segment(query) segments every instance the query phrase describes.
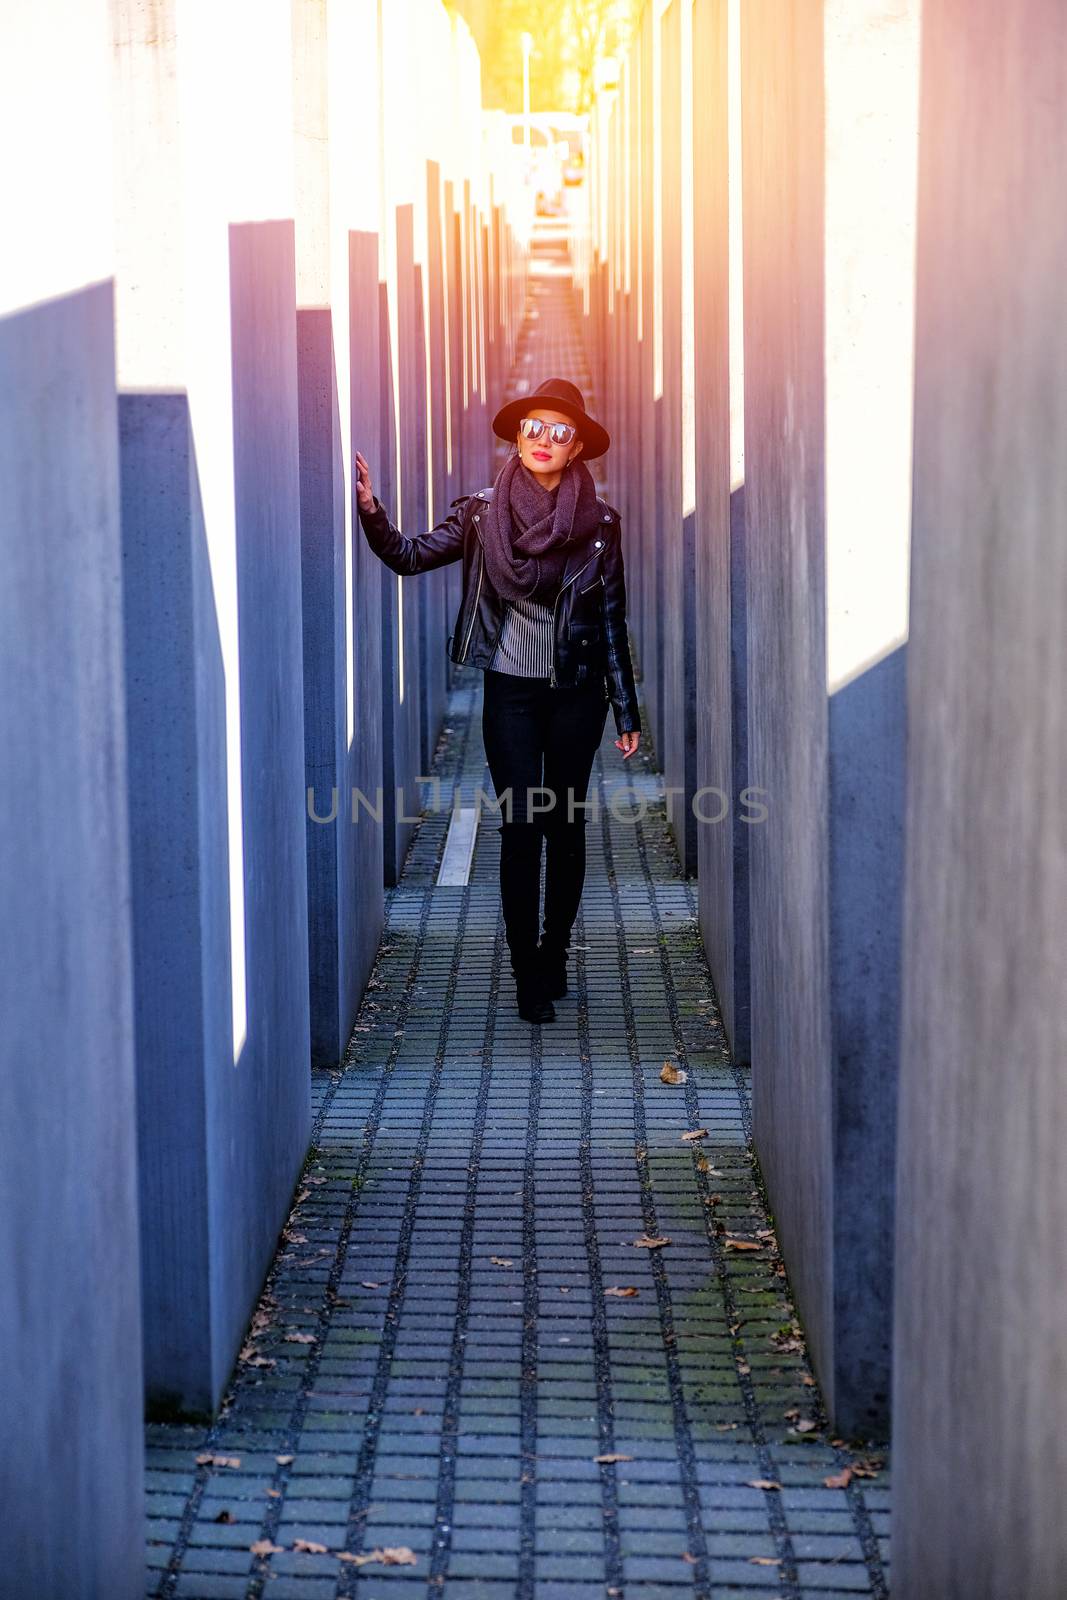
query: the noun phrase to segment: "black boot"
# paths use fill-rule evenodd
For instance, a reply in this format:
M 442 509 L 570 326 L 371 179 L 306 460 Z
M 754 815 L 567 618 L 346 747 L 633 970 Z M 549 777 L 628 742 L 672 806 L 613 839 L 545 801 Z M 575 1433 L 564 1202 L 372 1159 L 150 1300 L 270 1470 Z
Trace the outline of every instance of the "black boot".
M 542 940 L 537 955 L 545 993 L 550 1000 L 564 998 L 568 993 L 568 981 L 567 966 L 568 948 Z
M 520 1018 L 534 1024 L 555 1021 L 555 1010 L 546 990 L 535 952 L 532 956 L 516 959 L 513 955 L 512 964 L 516 982 L 517 1004 Z

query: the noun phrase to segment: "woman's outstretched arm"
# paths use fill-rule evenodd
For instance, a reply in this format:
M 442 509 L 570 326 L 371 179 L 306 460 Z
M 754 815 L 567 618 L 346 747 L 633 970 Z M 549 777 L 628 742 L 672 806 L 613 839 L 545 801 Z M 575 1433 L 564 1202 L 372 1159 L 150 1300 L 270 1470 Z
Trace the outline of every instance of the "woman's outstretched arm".
M 439 567 L 461 559 L 463 551 L 463 516 L 468 496 L 455 501 L 447 517 L 432 529 L 413 537 L 404 536 L 393 523 L 373 492 L 369 467 L 364 457 L 356 451 L 357 499 L 360 522 L 369 545 L 386 566 L 402 575 L 413 575 Z

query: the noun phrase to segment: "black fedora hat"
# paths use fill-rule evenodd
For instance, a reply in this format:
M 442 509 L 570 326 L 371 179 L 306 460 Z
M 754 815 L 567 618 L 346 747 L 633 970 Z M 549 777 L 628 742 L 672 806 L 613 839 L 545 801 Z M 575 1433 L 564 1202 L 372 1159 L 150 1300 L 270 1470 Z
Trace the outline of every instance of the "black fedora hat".
M 520 421 L 532 410 L 541 408 L 559 411 L 572 418 L 579 428 L 579 435 L 583 442 L 582 456 L 589 459 L 602 456 L 610 447 L 610 436 L 603 427 L 586 413 L 582 393 L 574 384 L 564 379 L 550 378 L 541 383 L 536 390 L 503 406 L 494 417 L 492 425 L 496 435 L 510 443 L 514 443 Z

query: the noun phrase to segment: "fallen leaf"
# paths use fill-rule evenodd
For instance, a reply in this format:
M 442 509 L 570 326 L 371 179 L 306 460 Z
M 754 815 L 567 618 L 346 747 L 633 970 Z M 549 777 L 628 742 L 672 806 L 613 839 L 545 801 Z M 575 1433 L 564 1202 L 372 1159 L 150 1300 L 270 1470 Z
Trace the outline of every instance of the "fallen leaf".
M 367 1281 L 365 1280 L 359 1285 L 367 1289 L 376 1289 L 382 1287 L 381 1283 L 373 1281 Z
M 764 1566 L 775 1566 L 781 1564 L 780 1558 L 773 1558 L 758 1556 L 747 1558 L 751 1564 L 756 1564 Z
M 666 1084 L 673 1086 L 684 1084 L 687 1080 L 687 1075 L 685 1071 L 678 1068 L 669 1061 L 665 1059 L 660 1074 L 660 1080 Z
M 803 1374 L 801 1378 L 802 1384 L 809 1387 L 816 1387 L 816 1381 L 810 1374 Z
M 698 1563 L 698 1558 L 688 1551 L 683 1551 L 681 1557 L 681 1559 L 688 1564 L 695 1565 Z
M 316 1341 L 313 1335 L 296 1332 L 290 1332 L 284 1336 L 283 1342 L 291 1342 L 303 1344 L 312 1344 Z
M 751 1367 L 746 1361 L 737 1361 L 737 1372 L 745 1377 L 751 1374 Z
M 755 1241 L 745 1239 L 727 1235 L 723 1241 L 725 1248 L 731 1248 L 737 1250 L 758 1250 L 762 1248 L 761 1244 Z
M 197 1464 L 205 1465 L 209 1464 L 220 1468 L 239 1468 L 241 1463 L 240 1458 L 208 1453 L 196 1456 Z
M 611 1464 L 632 1461 L 634 1458 L 630 1455 L 619 1453 L 608 1453 L 595 1456 L 594 1461 L 598 1464 Z
M 709 1136 L 709 1130 L 706 1128 L 700 1128 L 681 1134 L 681 1141 L 689 1143 L 701 1140 Z
M 646 1234 L 641 1236 L 633 1241 L 633 1246 L 650 1249 L 662 1248 L 672 1242 L 668 1237 L 651 1237 Z
M 853 1475 L 851 1468 L 846 1467 L 841 1473 L 829 1476 L 823 1479 L 824 1486 L 834 1489 L 843 1489 L 847 1487 Z
M 271 1488 L 266 1491 L 267 1496 L 273 1498 L 281 1498 L 281 1491 Z
M 514 1266 L 514 1260 L 493 1255 L 489 1258 L 491 1263 L 499 1267 L 506 1268 L 510 1268 Z
M 808 1419 L 802 1419 L 796 1422 L 795 1426 L 798 1433 L 807 1433 L 816 1430 L 819 1425 L 814 1420 Z
M 765 1479 L 757 1479 L 755 1480 L 746 1480 L 747 1485 L 753 1487 L 763 1490 L 772 1490 L 776 1491 L 781 1489 L 781 1484 L 773 1480 Z
M 740 1425 L 735 1422 L 731 1422 L 727 1423 L 718 1423 L 714 1425 L 718 1431 L 730 1431 L 737 1430 Z
M 701 1154 L 697 1154 L 695 1163 L 697 1171 L 702 1174 L 709 1174 L 710 1168 L 707 1158 Z
M 606 1297 L 629 1298 L 635 1297 L 639 1294 L 639 1290 L 634 1286 L 612 1286 L 605 1289 L 604 1293 Z
M 223 1509 L 218 1513 L 214 1519 L 215 1523 L 229 1524 L 234 1522 L 234 1518 L 232 1512 L 228 1509 Z
M 326 1545 L 313 1541 L 296 1538 L 293 1544 L 294 1550 L 306 1553 L 325 1554 L 329 1553 L 329 1549 Z
M 285 1547 L 274 1544 L 270 1539 L 266 1538 L 256 1541 L 248 1547 L 255 1556 L 268 1556 L 272 1554 L 284 1552 Z
M 412 1550 L 406 1547 L 377 1548 L 365 1553 L 355 1554 L 345 1551 L 335 1552 L 339 1560 L 351 1563 L 361 1567 L 368 1564 L 393 1565 L 417 1565 L 417 1558 Z
M 275 1456 L 276 1462 L 280 1465 L 288 1465 L 292 1463 L 295 1458 L 293 1454 L 280 1454 Z

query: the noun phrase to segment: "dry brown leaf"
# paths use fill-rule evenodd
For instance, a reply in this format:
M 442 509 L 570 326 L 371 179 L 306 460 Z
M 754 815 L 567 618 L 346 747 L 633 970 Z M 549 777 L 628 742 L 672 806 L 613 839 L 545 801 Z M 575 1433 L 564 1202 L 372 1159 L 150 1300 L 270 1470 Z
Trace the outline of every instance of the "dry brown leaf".
M 763 1566 L 775 1566 L 781 1564 L 780 1558 L 773 1558 L 758 1556 L 747 1558 L 751 1564 L 755 1564 Z
M 683 1551 L 681 1557 L 681 1559 L 688 1564 L 692 1565 L 696 1565 L 699 1559 L 688 1551 Z
M 696 1157 L 695 1164 L 697 1171 L 702 1174 L 708 1174 L 710 1170 L 709 1162 L 703 1154 L 698 1153 Z
M 612 1286 L 605 1289 L 604 1293 L 606 1297 L 629 1298 L 635 1297 L 639 1294 L 639 1290 L 634 1286 Z
M 491 1263 L 499 1267 L 506 1268 L 510 1268 L 514 1266 L 514 1260 L 493 1255 L 489 1258 Z
M 671 1243 L 670 1239 L 664 1236 L 654 1237 L 644 1234 L 633 1241 L 633 1246 L 650 1249 L 661 1248 Z
M 380 1282 L 364 1280 L 360 1282 L 360 1286 L 369 1289 L 376 1289 L 383 1286 Z
M 808 1419 L 802 1419 L 796 1422 L 795 1426 L 798 1433 L 806 1433 L 811 1432 L 817 1429 L 818 1425 L 814 1420 Z
M 208 1453 L 196 1456 L 196 1463 L 203 1465 L 209 1464 L 219 1468 L 240 1468 L 241 1458 Z
M 296 1332 L 290 1332 L 284 1336 L 283 1342 L 291 1342 L 303 1344 L 312 1344 L 316 1341 L 313 1335 Z
M 738 1361 L 737 1366 L 738 1373 L 742 1375 L 747 1376 L 751 1374 L 751 1367 L 746 1361 Z
M 342 1551 L 335 1552 L 339 1560 L 360 1566 L 375 1564 L 390 1566 L 395 1565 L 417 1565 L 417 1558 L 412 1550 L 407 1547 L 377 1547 L 371 1551 L 358 1554 Z
M 706 1128 L 700 1128 L 681 1134 L 681 1141 L 689 1143 L 701 1140 L 709 1136 L 709 1130 Z
M 803 1374 L 801 1378 L 802 1384 L 809 1387 L 816 1387 L 816 1381 L 810 1374 Z
M 733 1431 L 738 1429 L 740 1425 L 736 1422 L 731 1422 L 727 1423 L 718 1423 L 714 1425 L 718 1431 Z
M 329 1548 L 325 1545 L 315 1541 L 311 1541 L 295 1538 L 293 1545 L 294 1550 L 306 1553 L 325 1554 L 329 1553 Z
M 726 1235 L 723 1241 L 725 1248 L 739 1250 L 759 1250 L 763 1246 L 758 1242 L 730 1235 Z
M 853 1475 L 851 1468 L 845 1467 L 841 1473 L 829 1476 L 823 1479 L 824 1486 L 834 1489 L 843 1489 L 847 1487 Z
M 634 1461 L 634 1459 L 631 1455 L 619 1453 L 608 1453 L 595 1456 L 594 1461 L 598 1464 L 611 1464 Z
M 248 1547 L 255 1556 L 267 1556 L 276 1553 L 283 1553 L 286 1547 L 275 1544 L 268 1537 L 256 1541 Z
M 687 1075 L 685 1071 L 677 1067 L 668 1060 L 665 1060 L 660 1073 L 660 1080 L 666 1084 L 673 1086 L 684 1084 L 687 1080 Z
M 280 1465 L 288 1465 L 292 1463 L 295 1458 L 293 1454 L 279 1454 L 275 1456 L 276 1462 Z
M 746 1480 L 747 1485 L 753 1487 L 763 1490 L 770 1490 L 777 1491 L 781 1489 L 781 1484 L 776 1481 L 767 1479 L 757 1479 L 755 1480 Z

